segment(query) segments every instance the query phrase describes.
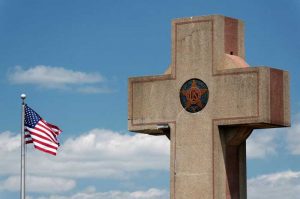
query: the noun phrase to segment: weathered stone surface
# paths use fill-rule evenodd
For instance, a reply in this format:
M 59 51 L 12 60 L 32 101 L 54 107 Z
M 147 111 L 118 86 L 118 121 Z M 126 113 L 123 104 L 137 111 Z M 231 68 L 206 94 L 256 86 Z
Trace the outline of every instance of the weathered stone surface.
M 265 67 L 249 67 L 244 60 L 244 40 L 243 23 L 239 20 L 217 15 L 177 19 L 172 22 L 172 62 L 165 75 L 129 78 L 128 87 L 128 127 L 130 131 L 159 135 L 166 133 L 156 129 L 158 124 L 169 124 L 170 128 L 171 152 L 170 170 L 171 174 L 171 198 L 175 199 L 238 198 L 246 198 L 246 140 L 254 128 L 263 128 L 284 127 L 290 125 L 289 85 L 289 77 L 286 71 Z M 208 104 L 200 111 L 196 113 L 187 112 L 182 106 L 179 98 L 181 86 L 188 80 L 194 78 L 200 79 L 208 86 L 209 92 Z

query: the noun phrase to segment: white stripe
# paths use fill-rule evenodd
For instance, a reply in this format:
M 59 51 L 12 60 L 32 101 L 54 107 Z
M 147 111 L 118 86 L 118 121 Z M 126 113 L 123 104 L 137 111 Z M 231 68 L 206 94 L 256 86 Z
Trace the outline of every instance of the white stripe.
M 36 142 L 34 142 L 34 146 L 35 145 L 46 150 L 51 151 L 55 153 L 57 153 L 57 150 L 53 149 L 43 145 Z
M 61 132 L 61 131 L 57 126 L 57 128 L 49 126 L 50 124 L 45 121 L 45 120 L 41 119 L 43 120 L 40 120 L 41 124 L 43 124 L 46 128 L 50 128 L 48 129 L 55 132 Z M 52 124 L 51 124 L 52 126 L 56 126 Z
M 48 134 L 45 133 L 38 130 L 27 127 L 29 131 L 32 131 L 30 132 L 36 133 L 51 140 L 48 135 Z M 29 132 L 30 136 L 32 134 Z
M 56 128 L 54 127 L 49 126 L 51 125 L 55 126 L 55 125 L 47 123 L 45 120 L 41 119 L 40 121 L 42 125 L 44 125 L 45 128 L 48 128 L 48 130 L 53 132 L 54 136 L 58 136 L 62 131 L 57 127 Z
M 45 140 L 37 136 L 33 135 L 31 135 L 32 138 L 39 141 L 53 146 L 54 147 L 58 148 L 58 145 L 54 143 L 47 140 Z
M 28 127 L 26 128 L 30 131 L 38 134 L 49 139 L 52 139 L 50 138 L 49 138 L 48 134 L 35 129 L 33 129 Z
M 62 131 L 57 129 L 51 128 L 55 133 L 57 135 L 59 135 L 61 132 Z
M 46 122 L 41 119 L 38 123 L 42 125 L 50 131 L 51 131 L 51 126 L 50 128 L 47 124 L 47 122 Z
M 38 122 L 50 131 L 55 131 L 56 129 L 49 126 L 48 127 L 48 123 L 42 120 L 41 120 Z
M 32 140 L 30 133 L 27 131 L 25 131 L 25 135 L 24 136 L 25 138 L 25 143 L 27 141 L 31 141 Z M 25 137 L 27 135 L 29 135 L 31 137 Z
M 53 131 L 58 132 L 61 130 L 55 128 L 51 128 Z
M 47 123 L 46 125 L 41 119 L 37 124 L 39 127 L 44 129 L 53 135 L 54 133 L 54 137 L 55 136 L 54 132 L 52 130 L 48 125 L 47 127 Z
M 46 128 L 43 122 L 39 121 L 36 127 L 37 127 L 45 131 L 52 139 L 56 140 L 56 139 L 51 131 L 49 127 L 46 126 Z

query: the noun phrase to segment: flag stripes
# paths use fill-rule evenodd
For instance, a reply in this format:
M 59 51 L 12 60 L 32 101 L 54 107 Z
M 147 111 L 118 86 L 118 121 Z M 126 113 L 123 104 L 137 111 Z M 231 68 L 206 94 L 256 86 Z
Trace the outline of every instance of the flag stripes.
M 57 154 L 57 150 L 52 149 L 45 147 L 45 146 L 38 143 L 35 143 L 34 146 L 35 148 L 41 151 L 48 153 L 52 155 L 56 155 Z

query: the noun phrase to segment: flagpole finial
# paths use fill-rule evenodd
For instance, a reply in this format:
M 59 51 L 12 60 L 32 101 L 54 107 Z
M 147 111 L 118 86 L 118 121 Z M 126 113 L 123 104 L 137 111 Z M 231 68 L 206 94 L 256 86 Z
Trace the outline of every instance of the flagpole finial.
M 21 93 L 21 99 L 24 100 L 25 100 L 26 96 L 27 95 L 23 93 L 22 95 Z
M 22 93 L 24 94 L 20 94 L 22 95 L 20 96 L 22 100 L 22 104 L 24 105 L 25 104 L 26 94 Z

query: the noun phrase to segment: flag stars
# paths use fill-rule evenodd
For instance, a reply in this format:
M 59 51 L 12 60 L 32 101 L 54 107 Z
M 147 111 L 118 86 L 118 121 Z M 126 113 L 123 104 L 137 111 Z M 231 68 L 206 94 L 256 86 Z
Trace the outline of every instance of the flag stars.
M 30 128 L 34 128 L 38 122 L 41 118 L 39 115 L 26 105 L 25 108 L 25 126 L 29 126 Z

